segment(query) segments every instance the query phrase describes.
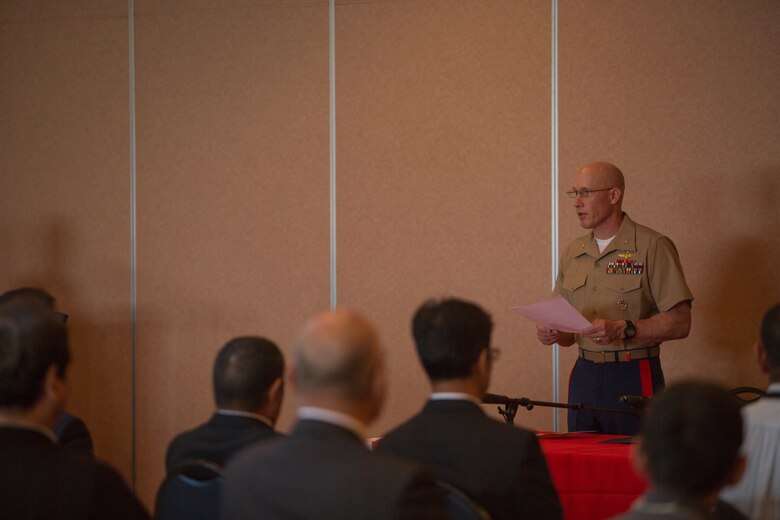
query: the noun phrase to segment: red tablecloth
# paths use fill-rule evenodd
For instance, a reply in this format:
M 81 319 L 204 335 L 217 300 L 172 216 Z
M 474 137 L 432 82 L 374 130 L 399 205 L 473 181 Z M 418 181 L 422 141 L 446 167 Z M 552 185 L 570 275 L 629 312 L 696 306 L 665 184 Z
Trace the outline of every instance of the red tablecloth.
M 646 481 L 635 473 L 631 465 L 630 456 L 630 444 L 606 444 L 601 441 L 620 437 L 615 435 L 605 435 L 572 433 L 546 437 L 542 434 L 540 441 L 555 485 L 559 494 L 567 520 L 600 520 L 626 511 L 637 497 L 642 494 L 647 486 Z

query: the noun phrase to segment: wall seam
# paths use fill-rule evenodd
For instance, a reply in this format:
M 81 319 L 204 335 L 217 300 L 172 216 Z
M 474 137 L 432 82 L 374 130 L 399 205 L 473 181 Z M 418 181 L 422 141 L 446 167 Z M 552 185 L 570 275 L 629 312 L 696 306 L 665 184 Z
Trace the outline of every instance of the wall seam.
M 130 262 L 131 352 L 131 486 L 135 493 L 136 487 L 137 459 L 136 455 L 137 435 L 136 427 L 137 423 L 136 354 L 137 343 L 136 339 L 137 325 L 137 259 L 136 196 L 136 137 L 135 114 L 135 62 L 134 13 L 134 0 L 128 0 L 129 63 L 129 114 L 130 206 Z
M 337 276 L 336 205 L 336 100 L 335 95 L 336 91 L 335 76 L 335 0 L 329 0 L 329 160 L 329 184 L 330 188 L 329 211 L 330 255 L 330 306 L 333 310 L 337 305 Z
M 557 277 L 559 253 L 558 247 L 559 237 L 558 178 L 559 174 L 558 163 L 559 155 L 558 140 L 558 0 L 551 0 L 552 10 L 551 31 L 552 35 L 551 44 L 551 187 L 551 271 L 553 288 Z M 559 347 L 556 343 L 552 349 L 553 391 L 553 402 L 560 402 L 559 381 Z M 553 407 L 553 430 L 556 432 L 560 431 L 559 410 Z

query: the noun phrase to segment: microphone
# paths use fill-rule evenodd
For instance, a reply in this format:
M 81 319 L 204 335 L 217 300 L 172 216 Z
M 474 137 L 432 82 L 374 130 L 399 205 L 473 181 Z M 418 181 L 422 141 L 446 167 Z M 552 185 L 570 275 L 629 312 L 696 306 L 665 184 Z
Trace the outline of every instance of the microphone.
M 482 401 L 483 404 L 504 404 L 512 400 L 508 396 L 490 393 L 486 393 L 483 398 Z
M 642 408 L 647 405 L 647 404 L 651 398 L 646 396 L 636 395 L 623 395 L 618 398 L 618 402 L 622 404 L 627 405 L 633 408 Z

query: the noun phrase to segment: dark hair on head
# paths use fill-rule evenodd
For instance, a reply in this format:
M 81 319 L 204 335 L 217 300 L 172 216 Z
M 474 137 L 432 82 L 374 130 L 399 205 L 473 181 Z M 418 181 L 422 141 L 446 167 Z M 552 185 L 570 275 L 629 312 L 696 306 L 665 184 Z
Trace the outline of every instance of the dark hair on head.
M 0 305 L 10 302 L 22 299 L 27 300 L 34 300 L 53 310 L 55 306 L 55 298 L 45 290 L 34 287 L 24 287 L 7 291 L 0 296 Z
M 284 374 L 284 362 L 282 354 L 277 345 L 265 338 L 253 336 L 233 338 L 220 350 L 215 361 L 213 373 L 214 394 L 217 407 L 229 409 L 255 410 L 267 400 L 267 392 L 274 381 Z
M 738 400 L 729 394 L 726 388 L 713 382 L 701 381 L 687 381 L 671 385 L 652 400 L 643 422 L 641 449 L 645 456 L 651 479 L 655 485 L 663 486 L 679 492 L 689 497 L 698 497 L 719 490 L 725 483 L 736 462 L 743 439 L 743 424 Z
M 8 408 L 26 410 L 32 407 L 41 397 L 46 373 L 53 364 L 56 368 L 58 376 L 64 378 L 70 358 L 67 331 L 60 317 L 43 303 L 30 300 L 22 300 L 0 305 L 0 408 Z
M 780 304 L 776 304 L 766 312 L 762 320 L 760 337 L 768 358 L 769 364 L 773 367 L 780 368 Z
M 440 300 L 427 300 L 415 313 L 412 324 L 412 331 L 419 357 L 426 372 L 432 381 L 469 377 L 482 350 L 489 348 L 493 324 L 489 315 L 477 305 L 466 301 L 451 298 Z

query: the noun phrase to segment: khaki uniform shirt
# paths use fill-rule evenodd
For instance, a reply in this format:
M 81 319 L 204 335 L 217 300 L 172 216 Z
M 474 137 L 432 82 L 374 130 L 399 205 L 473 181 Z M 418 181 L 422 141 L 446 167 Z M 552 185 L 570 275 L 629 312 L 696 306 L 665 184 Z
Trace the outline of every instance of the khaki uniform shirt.
M 617 235 L 601 254 L 592 232 L 571 242 L 562 255 L 555 287 L 553 294 L 560 294 L 589 321 L 597 319 L 634 321 L 647 318 L 670 309 L 680 302 L 694 299 L 686 283 L 677 251 L 672 241 L 654 230 L 635 223 L 624 213 L 623 221 Z M 605 346 L 599 345 L 586 338 L 576 335 L 577 344 L 583 349 L 595 351 L 630 349 L 649 346 L 640 341 L 617 340 Z

